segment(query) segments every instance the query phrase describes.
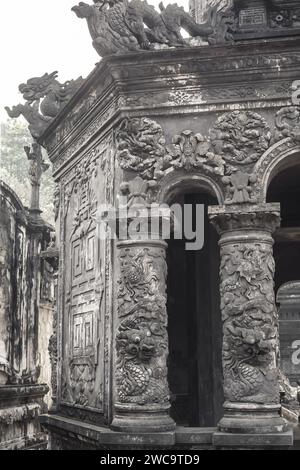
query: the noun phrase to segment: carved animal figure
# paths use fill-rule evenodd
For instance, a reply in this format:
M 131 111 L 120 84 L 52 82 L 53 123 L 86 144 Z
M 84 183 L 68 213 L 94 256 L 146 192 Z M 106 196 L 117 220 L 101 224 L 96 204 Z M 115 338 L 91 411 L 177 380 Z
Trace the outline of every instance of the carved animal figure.
M 23 115 L 23 116 L 29 124 L 29 130 L 34 138 L 38 138 L 45 130 L 49 124 L 51 120 L 51 118 L 43 116 L 39 113 L 39 102 L 37 102 L 31 106 L 27 103 L 24 105 L 20 104 L 16 106 L 13 106 L 11 110 L 9 107 L 5 107 L 6 110 L 10 118 L 17 118 Z
M 58 114 L 62 108 L 70 99 L 83 82 L 82 76 L 75 80 L 68 81 L 62 85 L 56 80 L 57 76 L 57 71 L 50 74 L 46 73 L 41 77 L 35 77 L 28 80 L 26 84 L 20 84 L 19 89 L 26 103 L 15 106 L 11 109 L 8 107 L 5 108 L 10 118 L 17 118 L 22 114 L 29 124 L 29 130 L 34 138 L 39 138 L 46 129 L 49 124 Z
M 118 359 L 117 363 L 118 375 L 117 381 L 119 398 L 121 402 L 127 402 L 143 404 L 147 403 L 160 402 L 166 400 L 168 393 L 167 387 L 157 380 L 159 373 L 155 358 L 159 355 L 159 343 L 163 340 L 160 337 L 160 330 L 155 330 L 156 325 L 152 327 L 140 318 L 138 319 L 130 319 L 126 320 L 120 325 L 117 337 L 117 343 Z
M 183 7 L 180 7 L 176 4 L 167 5 L 166 9 L 161 2 L 160 5 L 162 19 L 167 31 L 167 35 L 170 45 L 176 45 L 187 44 L 181 34 L 181 29 L 183 29 L 192 37 L 202 37 L 206 38 L 212 34 L 213 30 L 212 26 L 215 21 L 216 13 L 216 7 L 210 9 L 208 21 L 204 24 L 199 24 L 194 21 L 190 14 L 186 13 Z
M 73 10 L 79 18 L 86 18 L 90 33 L 93 40 L 93 45 L 99 55 L 103 57 L 108 55 L 119 54 L 153 48 L 152 43 L 158 43 L 173 46 L 185 44 L 185 42 L 181 34 L 181 28 L 186 30 L 192 37 L 201 36 L 207 38 L 214 31 L 210 25 L 211 17 L 208 23 L 200 25 L 195 22 L 190 15 L 177 5 L 169 5 L 165 8 L 161 5 L 162 14 L 158 13 L 153 6 L 149 5 L 146 1 L 138 0 L 93 0 L 95 5 L 89 5 L 83 2 L 71 9 Z

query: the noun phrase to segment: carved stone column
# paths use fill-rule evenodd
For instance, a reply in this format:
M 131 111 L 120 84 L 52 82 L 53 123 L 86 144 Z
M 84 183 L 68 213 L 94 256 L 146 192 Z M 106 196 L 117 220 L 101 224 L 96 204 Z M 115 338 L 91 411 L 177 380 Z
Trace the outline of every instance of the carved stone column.
M 223 324 L 223 365 L 225 402 L 223 419 L 219 422 L 219 430 L 224 433 L 258 434 L 271 433 L 283 433 L 286 429 L 286 422 L 280 415 L 280 400 L 278 376 L 278 365 L 279 339 L 278 332 L 278 316 L 275 300 L 273 281 L 275 265 L 273 255 L 273 241 L 272 234 L 279 225 L 280 217 L 280 204 L 265 204 L 257 206 L 244 206 L 238 205 L 215 207 L 209 209 L 210 219 L 221 236 L 219 242 L 221 253 L 220 282 L 222 318 Z
M 116 352 L 115 373 L 115 414 L 111 428 L 119 431 L 136 432 L 160 432 L 172 430 L 176 427 L 169 415 L 170 406 L 167 373 L 168 344 L 166 298 L 166 278 L 167 274 L 166 253 L 167 244 L 158 235 L 153 238 L 153 232 L 151 238 L 144 233 L 135 238 L 121 241 L 117 244 L 119 267 L 117 321 L 115 343 Z

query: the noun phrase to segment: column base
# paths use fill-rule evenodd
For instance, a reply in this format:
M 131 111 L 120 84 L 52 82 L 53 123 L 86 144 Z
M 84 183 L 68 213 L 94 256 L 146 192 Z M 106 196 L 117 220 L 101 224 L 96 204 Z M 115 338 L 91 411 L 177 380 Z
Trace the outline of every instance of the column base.
M 288 430 L 288 424 L 286 420 L 280 416 L 280 405 L 262 405 L 247 403 L 224 403 L 224 416 L 219 423 L 218 426 L 220 432 L 234 434 L 254 434 L 283 433 Z
M 115 405 L 115 415 L 110 428 L 115 431 L 132 433 L 139 432 L 141 433 L 146 432 L 159 432 L 174 431 L 176 426 L 175 422 L 173 420 L 169 415 L 169 404 L 164 408 L 161 406 L 142 406 L 138 407 L 135 405 Z

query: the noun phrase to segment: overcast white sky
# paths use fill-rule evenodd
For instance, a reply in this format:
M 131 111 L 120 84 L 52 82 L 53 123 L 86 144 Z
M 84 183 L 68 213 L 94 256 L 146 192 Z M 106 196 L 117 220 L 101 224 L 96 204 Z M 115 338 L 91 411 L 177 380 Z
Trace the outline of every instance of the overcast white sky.
M 16 105 L 23 100 L 18 91 L 19 84 L 34 76 L 40 76 L 47 72 L 51 73 L 56 70 L 59 72 L 59 81 L 63 82 L 81 75 L 85 77 L 91 72 L 95 63 L 99 61 L 99 57 L 92 47 L 91 40 L 85 20 L 80 19 L 71 11 L 71 7 L 78 4 L 80 0 L 7 0 L 1 4 L 0 28 L 1 60 L 0 113 L 0 120 L 6 119 L 7 115 L 3 107 Z M 188 0 L 176 0 L 178 4 L 185 7 L 188 12 Z M 148 0 L 148 2 L 158 7 L 160 0 Z M 164 0 L 164 4 L 173 3 L 175 0 Z M 92 0 L 84 0 L 88 3 L 92 3 Z

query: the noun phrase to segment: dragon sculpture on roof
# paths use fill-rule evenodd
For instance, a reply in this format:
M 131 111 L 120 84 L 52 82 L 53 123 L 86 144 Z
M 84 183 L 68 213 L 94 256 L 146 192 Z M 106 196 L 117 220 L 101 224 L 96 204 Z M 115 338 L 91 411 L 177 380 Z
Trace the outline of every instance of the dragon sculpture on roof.
M 25 100 L 25 104 L 19 104 L 11 108 L 7 107 L 5 108 L 10 118 L 17 118 L 22 115 L 26 119 L 29 124 L 29 130 L 35 139 L 39 138 L 49 125 L 75 93 L 83 82 L 82 76 L 75 80 L 68 81 L 62 84 L 57 80 L 57 71 L 50 74 L 47 73 L 40 77 L 36 77 L 29 79 L 26 83 L 22 83 L 19 87 L 19 90 Z
M 78 17 L 86 19 L 93 42 L 93 46 L 101 57 L 129 52 L 155 49 L 155 44 L 173 47 L 188 45 L 181 33 L 182 28 L 192 37 L 198 37 L 206 39 L 214 32 L 213 25 L 216 14 L 216 8 L 212 8 L 207 22 L 203 24 L 199 24 L 181 7 L 176 4 L 169 5 L 165 7 L 160 3 L 160 13 L 146 1 L 140 0 L 93 0 L 95 4 L 91 5 L 82 2 L 72 8 Z

